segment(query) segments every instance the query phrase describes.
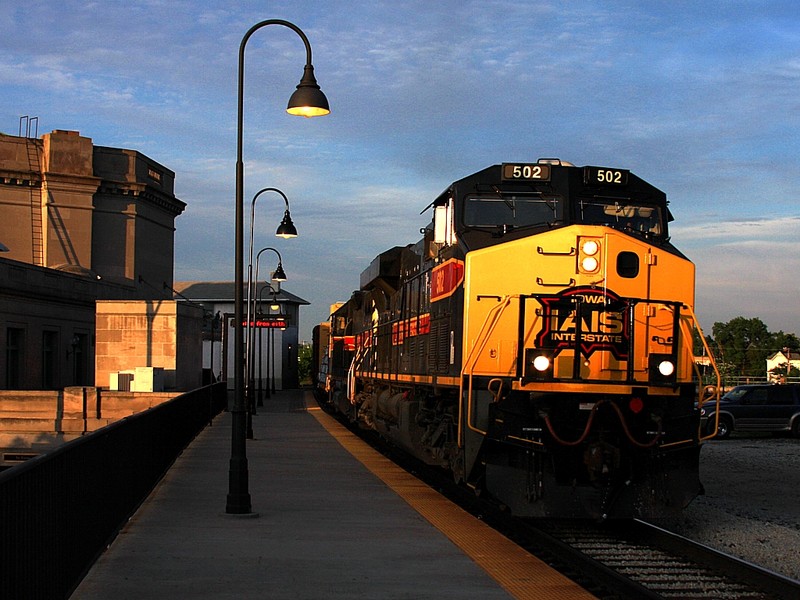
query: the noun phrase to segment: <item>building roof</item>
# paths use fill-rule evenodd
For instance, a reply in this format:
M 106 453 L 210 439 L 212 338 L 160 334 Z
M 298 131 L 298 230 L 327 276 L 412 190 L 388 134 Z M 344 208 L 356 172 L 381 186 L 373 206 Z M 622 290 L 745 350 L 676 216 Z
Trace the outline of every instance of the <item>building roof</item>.
M 788 360 L 792 362 L 800 360 L 800 352 L 793 350 L 788 349 L 784 349 L 775 353 L 766 360 L 773 361 L 779 358 L 783 358 Z
M 173 289 L 178 293 L 176 300 L 181 298 L 195 302 L 235 302 L 235 282 L 176 282 Z M 309 305 L 309 302 L 281 288 L 276 296 L 276 301 L 288 304 Z M 260 292 L 264 286 L 264 282 L 259 282 L 256 289 Z M 243 298 L 247 297 L 246 284 L 243 290 Z M 262 294 L 262 298 L 269 297 L 269 295 Z

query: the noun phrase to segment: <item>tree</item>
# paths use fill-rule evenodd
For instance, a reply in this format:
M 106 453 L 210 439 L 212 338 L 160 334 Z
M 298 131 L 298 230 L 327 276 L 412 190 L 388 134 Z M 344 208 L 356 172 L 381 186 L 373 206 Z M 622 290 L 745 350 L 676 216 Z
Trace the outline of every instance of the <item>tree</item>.
M 790 350 L 796 351 L 800 350 L 800 340 L 795 334 L 789 333 L 785 333 L 782 331 L 773 334 L 773 346 L 776 350 L 774 351 L 783 350 L 781 351 Z
M 301 385 L 304 384 L 311 384 L 312 357 L 313 351 L 311 344 L 302 344 L 299 346 L 298 357 L 298 374 Z
M 726 323 L 715 322 L 712 329 L 713 339 L 710 343 L 721 371 L 727 375 L 743 377 L 763 377 L 767 358 L 780 350 L 787 349 L 797 351 L 800 347 L 800 339 L 794 334 L 782 332 L 771 333 L 759 318 L 747 318 L 739 316 Z
M 726 364 L 731 371 L 740 373 L 740 376 L 749 376 L 764 377 L 765 363 L 772 347 L 773 336 L 760 318 L 747 318 L 739 316 L 726 323 L 715 322 L 712 328 L 713 336 L 720 362 Z

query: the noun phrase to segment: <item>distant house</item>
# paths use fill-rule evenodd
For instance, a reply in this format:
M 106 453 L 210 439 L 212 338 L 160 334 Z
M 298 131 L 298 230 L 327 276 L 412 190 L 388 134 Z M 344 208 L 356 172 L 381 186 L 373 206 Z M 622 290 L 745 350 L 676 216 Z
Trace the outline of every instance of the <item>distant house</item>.
M 771 372 L 777 367 L 786 367 L 787 363 L 791 367 L 800 370 L 800 352 L 785 348 L 766 359 L 767 380 L 775 382 L 780 381 L 781 377 Z

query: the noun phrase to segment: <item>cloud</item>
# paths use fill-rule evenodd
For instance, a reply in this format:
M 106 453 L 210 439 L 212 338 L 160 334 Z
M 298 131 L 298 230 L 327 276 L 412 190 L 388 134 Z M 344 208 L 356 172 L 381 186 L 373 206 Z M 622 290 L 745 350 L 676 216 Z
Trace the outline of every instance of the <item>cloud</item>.
M 737 316 L 759 317 L 773 329 L 796 333 L 800 332 L 800 312 L 797 307 L 800 296 L 800 279 L 796 275 L 800 270 L 800 215 L 782 218 L 764 219 L 742 219 L 695 225 L 675 227 L 671 230 L 673 243 L 686 252 L 696 265 L 697 306 L 696 310 L 706 330 L 715 322 L 725 322 Z
M 792 271 L 796 270 L 800 137 L 800 64 L 796 50 L 797 12 L 792 2 L 776 2 L 754 9 L 751 3 L 708 4 L 698 13 L 682 3 L 478 1 L 275 0 L 265 15 L 263 1 L 167 0 L 85 2 L 63 1 L 0 4 L 1 130 L 16 134 L 19 114 L 39 115 L 40 134 L 55 128 L 79 130 L 98 144 L 137 149 L 176 172 L 176 194 L 189 205 L 176 222 L 176 277 L 186 279 L 232 279 L 237 50 L 246 29 L 265 18 L 284 18 L 301 26 L 312 43 L 316 75 L 332 106 L 330 117 L 310 120 L 285 117 L 285 104 L 301 75 L 304 47 L 293 31 L 278 26 L 253 36 L 247 47 L 244 154 L 246 198 L 268 185 L 287 192 L 301 237 L 287 251 L 288 289 L 314 302 L 313 310 L 348 296 L 361 271 L 380 250 L 416 241 L 428 215 L 417 214 L 452 181 L 497 162 L 556 156 L 575 163 L 626 167 L 666 192 L 677 220 L 670 226 L 674 243 L 698 262 L 698 310 L 711 319 L 763 313 L 771 315 L 773 327 L 799 331 Z M 258 207 L 265 241 L 282 214 L 279 203 Z

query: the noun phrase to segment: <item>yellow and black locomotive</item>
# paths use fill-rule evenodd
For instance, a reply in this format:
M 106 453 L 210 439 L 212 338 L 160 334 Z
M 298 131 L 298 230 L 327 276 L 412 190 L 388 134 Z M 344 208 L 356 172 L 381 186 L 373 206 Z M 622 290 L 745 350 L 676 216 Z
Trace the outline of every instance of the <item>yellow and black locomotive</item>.
M 625 169 L 577 166 L 551 158 L 535 162 L 494 165 L 453 183 L 430 205 L 432 220 L 417 243 L 382 252 L 361 275 L 360 287 L 347 302 L 333 306 L 330 322 L 317 329 L 321 374 L 318 385 L 323 401 L 427 462 L 451 469 L 456 479 L 490 495 L 519 515 L 538 517 L 657 517 L 685 507 L 702 490 L 698 470 L 701 442 L 693 340 L 702 338 L 694 314 L 694 265 L 670 243 L 668 224 L 671 219 L 665 194 Z

